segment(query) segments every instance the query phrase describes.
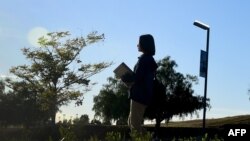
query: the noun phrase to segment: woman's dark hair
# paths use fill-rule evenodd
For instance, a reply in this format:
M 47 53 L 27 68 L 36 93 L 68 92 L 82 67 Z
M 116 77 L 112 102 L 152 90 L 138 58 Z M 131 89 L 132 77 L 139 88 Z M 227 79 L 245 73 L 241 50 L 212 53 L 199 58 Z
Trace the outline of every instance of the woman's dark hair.
M 146 35 L 141 35 L 139 39 L 139 44 L 141 48 L 144 52 L 145 53 L 153 56 L 154 54 L 155 56 L 155 45 L 153 36 L 149 34 L 144 34 Z

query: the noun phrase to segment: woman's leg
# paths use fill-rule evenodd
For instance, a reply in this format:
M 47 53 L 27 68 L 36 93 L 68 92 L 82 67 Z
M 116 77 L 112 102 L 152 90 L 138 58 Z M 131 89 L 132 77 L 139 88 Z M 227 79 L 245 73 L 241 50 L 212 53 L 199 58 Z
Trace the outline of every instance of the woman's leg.
M 147 106 L 132 100 L 131 99 L 130 106 L 130 112 L 128 120 L 128 124 L 130 127 L 131 131 L 136 130 L 138 132 L 144 132 L 144 130 L 141 124 L 142 124 L 144 113 Z

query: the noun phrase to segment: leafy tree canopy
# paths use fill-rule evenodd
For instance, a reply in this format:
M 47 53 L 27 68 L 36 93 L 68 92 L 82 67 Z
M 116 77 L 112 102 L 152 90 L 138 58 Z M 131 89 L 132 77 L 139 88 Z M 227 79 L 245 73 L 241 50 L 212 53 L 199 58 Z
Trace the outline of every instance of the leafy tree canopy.
M 108 123 L 112 121 L 112 120 L 117 121 L 118 121 L 122 124 L 126 124 L 129 110 L 129 101 L 127 91 L 128 93 L 128 88 L 119 80 L 115 78 L 109 77 L 108 80 L 108 84 L 107 84 L 102 87 L 104 88 L 100 90 L 99 95 L 95 96 L 94 99 L 94 104 L 93 109 L 95 112 L 95 117 L 99 117 L 105 122 L 103 123 Z
M 157 79 L 161 81 L 166 88 L 166 102 L 162 106 L 161 120 L 164 118 L 168 121 L 175 115 L 182 117 L 186 116 L 189 114 L 197 114 L 197 111 L 203 108 L 203 97 L 198 95 L 194 96 L 193 84 L 198 84 L 198 79 L 196 76 L 188 75 L 190 74 L 184 75 L 174 69 L 178 66 L 177 65 L 176 62 L 170 59 L 170 57 L 166 57 L 159 61 L 158 60 Z M 151 112 L 147 112 L 145 117 L 150 117 L 148 118 L 152 119 L 152 114 L 154 118 L 157 115 L 155 115 Z M 211 106 L 208 103 L 209 99 L 207 99 L 206 101 L 206 105 L 207 107 Z
M 62 105 L 66 105 L 72 101 L 76 101 L 77 106 L 78 105 L 82 104 L 83 94 L 90 90 L 91 86 L 95 83 L 90 83 L 90 77 L 100 72 L 104 69 L 110 66 L 112 63 L 103 62 L 94 64 L 83 64 L 81 59 L 79 55 L 83 48 L 91 44 L 104 40 L 104 34 L 98 34 L 97 32 L 93 32 L 89 34 L 85 37 L 80 37 L 70 38 L 70 32 L 53 32 L 48 34 L 48 38 L 41 37 L 38 42 L 40 44 L 40 48 L 23 48 L 22 51 L 25 56 L 30 63 L 29 64 L 17 66 L 10 69 L 10 72 L 16 76 L 28 85 L 29 91 L 31 91 L 33 95 L 36 95 L 39 104 L 41 109 L 48 112 L 53 123 L 55 122 L 55 117 L 56 113 Z M 9 87 L 13 89 L 12 81 L 9 78 L 7 81 Z

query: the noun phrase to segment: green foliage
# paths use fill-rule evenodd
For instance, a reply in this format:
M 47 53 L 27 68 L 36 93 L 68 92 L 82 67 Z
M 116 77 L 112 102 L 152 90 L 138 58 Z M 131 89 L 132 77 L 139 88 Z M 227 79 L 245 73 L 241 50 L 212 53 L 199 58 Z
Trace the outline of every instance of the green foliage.
M 122 141 L 122 138 L 121 133 L 117 132 L 108 132 L 106 135 L 105 140 L 108 141 Z
M 144 133 L 140 133 L 138 132 L 134 131 L 130 134 L 132 141 L 151 141 L 153 137 L 152 134 L 153 133 L 147 132 L 143 134 Z
M 132 141 L 151 141 L 153 138 L 152 133 L 148 132 L 143 133 L 139 133 L 135 131 L 134 130 L 131 134 L 130 132 L 131 140 Z M 116 132 L 108 132 L 106 135 L 105 140 L 108 141 L 124 141 L 126 140 L 124 135 L 123 137 L 121 134 L 122 133 Z
M 60 125 L 59 130 L 61 138 L 61 140 L 66 141 L 75 141 L 77 138 L 75 134 L 72 130 L 72 126 L 65 127 L 61 126 Z
M 12 91 L 10 91 L 4 92 L 0 94 L 0 125 L 2 124 L 3 126 L 12 125 L 23 125 L 27 127 L 38 123 L 44 123 L 43 119 L 44 119 L 48 118 L 48 114 L 40 109 L 37 100 L 37 96 L 34 92 L 29 89 L 29 84 L 28 84 L 24 81 L 17 82 L 8 80 L 5 81 L 8 82 L 8 86 L 11 87 Z
M 5 86 L 3 81 L 1 79 L 0 82 L 0 95 L 3 95 L 5 90 Z
M 97 125 L 101 125 L 102 124 L 101 121 L 97 120 L 98 119 L 94 119 L 90 121 L 92 122 L 89 124 Z
M 101 117 L 105 122 L 113 120 L 118 121 L 118 124 L 127 124 L 127 120 L 129 111 L 129 101 L 127 92 L 128 90 L 126 86 L 119 80 L 118 80 L 115 78 L 110 77 L 108 80 L 109 83 L 103 86 L 103 88 L 98 95 L 94 97 L 94 104 L 93 109 L 95 112 L 95 116 L 97 117 Z
M 198 82 L 198 77 L 187 74 L 185 77 L 184 75 L 180 73 L 175 71 L 175 69 L 177 66 L 176 62 L 170 59 L 170 57 L 166 57 L 159 61 L 158 62 L 159 69 L 158 67 L 157 71 L 157 78 L 165 85 L 166 89 L 166 97 L 167 95 L 166 103 L 164 111 L 167 121 L 171 119 L 173 115 L 177 115 L 181 117 L 190 114 L 196 113 L 196 111 L 203 108 L 203 97 L 199 96 L 194 96 L 193 84 L 197 84 Z M 206 105 L 209 106 L 209 104 Z
M 89 119 L 88 115 L 85 114 L 83 115 L 79 118 L 74 119 L 73 122 L 74 124 L 78 124 L 85 125 L 89 124 Z
M 94 136 L 90 137 L 91 138 L 87 141 L 99 141 L 98 137 L 97 136 Z
M 38 48 L 23 48 L 22 51 L 23 53 L 30 62 L 29 65 L 22 65 L 11 68 L 10 72 L 19 78 L 17 79 L 20 80 L 26 84 L 28 89 L 36 99 L 36 103 L 40 106 L 39 108 L 49 114 L 51 120 L 55 124 L 55 117 L 56 113 L 62 105 L 67 105 L 70 101 L 75 101 L 77 105 L 81 105 L 83 98 L 83 94 L 90 90 L 91 86 L 95 84 L 90 82 L 90 77 L 100 72 L 112 64 L 104 62 L 93 64 L 83 64 L 80 59 L 79 55 L 83 48 L 104 39 L 104 34 L 99 35 L 96 31 L 89 34 L 86 38 L 81 37 L 71 38 L 69 32 L 53 32 L 48 34 L 48 38 L 41 37 L 38 42 L 41 46 Z M 15 91 L 12 81 L 8 80 L 7 82 L 9 87 L 14 91 Z
M 223 138 L 219 138 L 216 134 L 214 138 L 209 137 L 207 133 L 203 136 L 193 137 L 176 138 L 175 137 L 171 140 L 174 141 L 224 141 L 224 139 Z
M 52 137 L 50 136 L 48 141 L 53 141 Z

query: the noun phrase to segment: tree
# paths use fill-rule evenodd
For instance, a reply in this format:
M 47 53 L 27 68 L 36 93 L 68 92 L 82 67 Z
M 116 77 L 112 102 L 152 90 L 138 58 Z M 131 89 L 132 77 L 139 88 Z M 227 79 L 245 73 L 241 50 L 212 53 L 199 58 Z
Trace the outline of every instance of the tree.
M 166 107 L 165 112 L 166 110 L 168 114 L 167 119 L 171 119 L 173 115 L 185 116 L 185 115 L 194 113 L 198 110 L 202 108 L 203 104 L 202 99 L 203 101 L 203 97 L 199 96 L 193 96 L 194 92 L 192 88 L 193 84 L 197 84 L 198 80 L 196 76 L 188 75 L 184 76 L 184 75 L 180 73 L 175 71 L 175 69 L 177 66 L 176 62 L 170 59 L 170 57 L 165 57 L 165 58 L 159 61 L 158 64 L 159 68 L 157 70 L 157 76 L 158 80 L 160 80 L 166 88 L 166 95 L 167 101 L 165 107 Z
M 89 124 L 96 125 L 101 125 L 101 121 L 98 120 L 98 119 L 94 119 L 90 121 L 92 122 Z
M 67 105 L 70 101 L 75 101 L 77 105 L 82 104 L 83 94 L 90 90 L 90 87 L 95 84 L 90 82 L 89 78 L 94 75 L 100 72 L 112 64 L 104 62 L 93 64 L 83 64 L 80 59 L 79 55 L 83 48 L 91 44 L 95 43 L 104 39 L 104 34 L 100 35 L 96 32 L 89 33 L 86 38 L 80 37 L 73 38 L 69 38 L 69 32 L 54 32 L 52 33 L 48 33 L 48 38 L 41 37 L 38 42 L 41 46 L 38 48 L 23 48 L 22 51 L 23 53 L 30 62 L 30 65 L 21 65 L 10 69 L 10 72 L 17 76 L 21 80 L 28 84 L 29 88 L 37 98 L 38 103 L 41 103 L 40 108 L 44 111 L 48 112 L 50 118 L 53 124 L 55 122 L 55 118 L 56 114 L 59 110 L 62 105 Z
M 176 62 L 170 59 L 170 57 L 166 57 L 159 61 L 158 61 L 157 78 L 159 80 L 162 82 L 166 89 L 166 99 L 165 103 L 163 103 L 161 107 L 157 108 L 161 110 L 146 110 L 145 117 L 151 119 L 155 118 L 156 120 L 156 136 L 158 133 L 159 128 L 162 120 L 166 119 L 166 124 L 168 123 L 171 118 L 175 115 L 182 117 L 187 115 L 189 114 L 193 115 L 195 112 L 197 115 L 197 111 L 203 108 L 203 99 L 205 99 L 201 96 L 194 96 L 194 91 L 192 87 L 193 85 L 198 83 L 198 80 L 196 76 L 193 76 L 188 74 L 185 76 L 175 70 L 177 66 Z M 206 107 L 209 107 L 209 99 L 206 99 Z
M 82 115 L 80 118 L 80 122 L 83 122 L 85 124 L 89 124 L 89 116 L 86 114 Z
M 166 88 L 166 95 L 165 104 L 161 106 L 163 107 L 159 117 L 159 121 L 162 121 L 164 119 L 170 120 L 174 115 L 184 116 L 185 115 L 194 113 L 198 110 L 202 108 L 202 101 L 203 97 L 199 96 L 193 96 L 194 92 L 192 88 L 192 84 L 197 82 L 197 77 L 189 75 L 184 76 L 184 75 L 176 71 L 177 64 L 168 57 L 166 57 L 161 60 L 157 62 L 158 66 L 157 73 L 157 78 L 163 83 Z M 108 84 L 104 85 L 98 95 L 94 97 L 94 105 L 93 110 L 95 111 L 95 115 L 104 119 L 109 120 L 120 121 L 122 118 L 125 122 L 128 116 L 129 110 L 128 89 L 119 79 L 115 78 L 108 78 Z M 145 119 L 150 119 L 157 118 L 155 112 L 156 111 L 149 111 L 147 110 L 145 114 Z
M 44 111 L 42 111 L 39 107 L 39 103 L 37 102 L 37 98 L 35 94 L 29 89 L 29 85 L 23 81 L 18 82 L 7 79 L 7 83 L 8 81 L 7 86 L 11 89 L 0 96 L 0 113 L 1 117 L 0 120 L 5 122 L 6 125 L 24 125 L 27 127 L 31 125 L 35 125 L 35 124 L 44 122 L 46 118 L 47 120 L 48 118 L 48 114 Z M 5 86 L 7 84 L 4 84 L 4 88 Z
M 5 88 L 4 82 L 1 80 L 0 81 L 0 95 L 4 94 Z
M 94 104 L 93 109 L 95 112 L 95 116 L 100 118 L 107 123 L 107 121 L 111 122 L 111 120 L 118 121 L 119 121 L 119 124 L 126 124 L 127 122 L 128 115 L 129 111 L 129 101 L 127 91 L 128 93 L 128 88 L 119 80 L 115 78 L 110 77 L 107 79 L 108 83 L 109 84 L 104 85 L 102 89 L 100 91 L 98 95 L 94 97 Z
M 5 86 L 4 82 L 1 80 L 0 81 L 0 126 L 6 125 L 4 126 L 6 126 L 7 119 L 6 114 L 7 116 L 6 101 Z

